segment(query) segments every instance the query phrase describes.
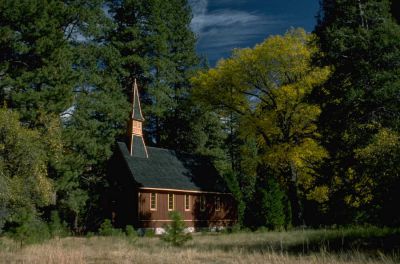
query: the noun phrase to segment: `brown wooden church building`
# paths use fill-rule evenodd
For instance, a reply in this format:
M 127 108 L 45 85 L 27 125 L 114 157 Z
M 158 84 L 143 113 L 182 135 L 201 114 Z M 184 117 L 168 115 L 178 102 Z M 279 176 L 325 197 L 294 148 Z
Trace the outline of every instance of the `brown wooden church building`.
M 113 217 L 117 226 L 132 225 L 137 228 L 155 228 L 157 232 L 162 232 L 162 228 L 170 222 L 169 211 L 179 211 L 183 217 L 186 225 L 191 231 L 198 227 L 213 227 L 217 228 L 231 225 L 237 222 L 237 210 L 235 201 L 231 193 L 227 190 L 226 185 L 208 158 L 196 155 L 176 152 L 172 150 L 146 146 L 143 138 L 142 125 L 144 120 L 141 109 L 138 89 L 135 81 L 133 89 L 132 110 L 129 125 L 128 142 L 117 142 L 117 150 L 114 156 L 111 177 L 115 184 L 115 188 L 113 203 Z

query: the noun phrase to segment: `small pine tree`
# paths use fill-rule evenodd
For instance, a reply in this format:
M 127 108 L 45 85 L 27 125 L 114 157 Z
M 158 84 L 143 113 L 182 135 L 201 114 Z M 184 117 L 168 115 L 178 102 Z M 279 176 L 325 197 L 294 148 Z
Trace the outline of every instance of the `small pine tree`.
M 166 242 L 170 243 L 174 246 L 181 246 L 186 242 L 192 238 L 191 234 L 185 231 L 186 226 L 185 225 L 179 212 L 174 211 L 169 214 L 170 219 L 172 220 L 171 224 L 166 227 L 166 231 L 161 237 L 162 240 Z
M 285 226 L 285 222 L 286 218 L 284 200 L 285 196 L 278 183 L 274 177 L 270 176 L 265 179 L 265 183 L 259 186 L 262 186 L 257 189 L 255 198 L 258 209 L 258 212 L 256 216 L 256 226 L 263 226 L 269 229 L 273 230 L 277 229 L 281 229 Z
M 48 223 L 50 233 L 52 237 L 64 237 L 70 234 L 69 233 L 66 223 L 61 221 L 60 217 L 57 211 L 53 211 L 52 210 L 49 225 Z
M 99 235 L 104 236 L 119 236 L 123 235 L 123 233 L 121 229 L 114 228 L 111 222 L 111 220 L 107 219 L 105 219 L 103 223 L 101 225 L 98 232 L 99 232 Z
M 264 197 L 263 202 L 264 206 L 269 209 L 268 210 L 266 222 L 267 226 L 273 229 L 280 229 L 284 226 L 285 222 L 284 199 L 284 193 L 278 183 L 273 177 L 269 177 L 267 181 L 267 193 Z
M 40 218 L 33 214 L 28 212 L 24 212 L 20 217 L 17 222 L 13 223 L 17 226 L 11 228 L 7 233 L 8 237 L 9 236 L 17 242 L 19 242 L 21 247 L 28 244 L 40 243 L 50 238 L 50 234 L 49 229 L 46 223 L 41 220 Z

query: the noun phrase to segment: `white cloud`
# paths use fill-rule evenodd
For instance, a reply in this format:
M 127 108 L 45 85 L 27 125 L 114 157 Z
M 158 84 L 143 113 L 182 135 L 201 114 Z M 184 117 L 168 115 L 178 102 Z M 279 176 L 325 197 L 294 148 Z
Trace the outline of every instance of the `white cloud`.
M 193 16 L 191 23 L 191 27 L 198 37 L 198 50 L 202 53 L 206 53 L 212 63 L 222 56 L 227 56 L 233 48 L 239 48 L 248 45 L 249 42 L 260 41 L 266 37 L 269 29 L 282 21 L 279 17 L 269 16 L 255 12 L 241 10 L 237 10 L 230 8 L 219 9 L 211 11 L 208 10 L 208 0 L 190 0 L 190 4 L 192 8 Z M 218 0 L 228 4 L 234 2 L 230 0 Z
M 236 24 L 247 24 L 256 22 L 262 20 L 262 17 L 257 15 L 242 11 L 231 10 L 229 9 L 225 9 L 223 10 L 219 10 L 209 13 L 205 13 L 197 15 L 194 15 L 193 20 L 192 18 L 191 26 L 194 32 L 200 34 L 209 27 L 225 27 L 230 26 Z
M 208 0 L 190 0 L 189 3 L 192 9 L 192 12 L 194 16 L 195 16 L 199 15 L 204 14 L 207 12 Z
M 235 24 L 246 24 L 264 19 L 259 15 L 253 13 L 242 11 L 228 9 L 224 9 L 216 10 L 212 12 L 208 12 L 207 8 L 208 6 L 208 0 L 190 0 L 190 4 L 192 8 L 193 18 L 191 22 L 191 26 L 193 31 L 198 34 L 201 34 L 205 28 L 210 27 L 220 27 L 229 26 Z

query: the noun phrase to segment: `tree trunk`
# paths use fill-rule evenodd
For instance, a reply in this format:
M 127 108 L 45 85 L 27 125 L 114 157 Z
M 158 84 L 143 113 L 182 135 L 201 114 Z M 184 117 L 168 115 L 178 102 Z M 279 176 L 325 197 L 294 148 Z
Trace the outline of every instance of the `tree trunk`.
M 74 225 L 73 227 L 75 234 L 78 234 L 78 213 L 75 212 L 74 217 Z
M 292 217 L 292 223 L 295 227 L 296 226 L 304 225 L 304 221 L 303 216 L 301 202 L 299 198 L 298 188 L 297 181 L 297 171 L 295 166 L 293 162 L 291 162 L 290 167 L 290 174 L 291 172 L 288 189 L 288 194 L 291 207 Z

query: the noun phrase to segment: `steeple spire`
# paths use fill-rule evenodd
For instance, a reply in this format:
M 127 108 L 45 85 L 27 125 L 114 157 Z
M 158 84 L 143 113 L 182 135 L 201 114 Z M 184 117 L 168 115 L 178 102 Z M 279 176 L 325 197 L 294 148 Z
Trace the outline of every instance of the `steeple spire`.
M 131 156 L 143 158 L 148 158 L 147 148 L 144 142 L 142 128 L 142 124 L 144 120 L 141 109 L 140 102 L 139 94 L 137 84 L 135 78 L 132 90 L 132 108 L 128 131 L 129 141 L 129 151 Z
M 131 118 L 135 120 L 143 122 L 144 120 L 141 109 L 140 101 L 137 84 L 136 79 L 134 79 L 134 82 L 132 92 L 132 114 Z

